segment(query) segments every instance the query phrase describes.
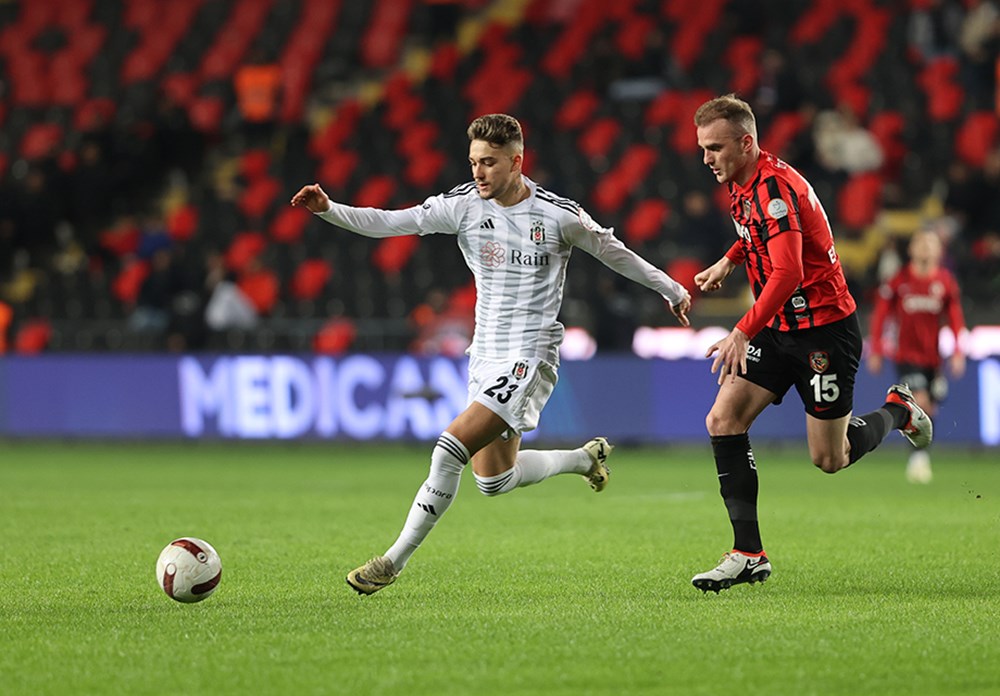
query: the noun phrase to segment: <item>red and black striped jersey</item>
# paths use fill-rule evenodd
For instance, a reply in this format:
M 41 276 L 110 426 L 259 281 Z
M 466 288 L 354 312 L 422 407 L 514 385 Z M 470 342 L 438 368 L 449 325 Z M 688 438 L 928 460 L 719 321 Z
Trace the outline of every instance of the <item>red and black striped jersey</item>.
M 789 296 L 779 299 L 773 306 L 774 316 L 754 316 L 754 307 L 737 326 L 745 331 L 747 326 L 758 328 L 765 325 L 783 332 L 825 325 L 847 317 L 856 310 L 856 304 L 848 289 L 840 262 L 835 250 L 832 230 L 822 205 L 808 181 L 796 170 L 770 153 L 761 151 L 754 177 L 742 187 L 730 181 L 731 212 L 740 240 L 727 254 L 732 261 L 745 264 L 754 298 L 759 298 L 772 274 L 772 257 L 768 250 L 768 242 L 785 232 L 801 235 L 801 282 Z M 772 307 L 759 307 L 755 304 L 757 310 L 772 311 Z

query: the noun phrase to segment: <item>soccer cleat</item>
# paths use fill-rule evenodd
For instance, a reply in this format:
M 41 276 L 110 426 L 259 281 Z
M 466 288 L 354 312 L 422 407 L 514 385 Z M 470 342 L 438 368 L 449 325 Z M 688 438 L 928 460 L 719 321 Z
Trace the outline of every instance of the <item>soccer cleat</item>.
M 931 419 L 926 413 L 916 402 L 907 384 L 895 384 L 889 388 L 886 399 L 886 404 L 895 404 L 901 406 L 909 411 L 910 416 L 906 424 L 900 429 L 902 433 L 915 448 L 925 448 L 931 444 L 933 437 L 933 425 Z
M 705 592 L 711 590 L 718 594 L 720 590 L 727 589 L 735 584 L 764 582 L 771 575 L 771 565 L 766 554 L 748 555 L 734 550 L 725 554 L 717 567 L 711 570 L 697 575 L 692 578 L 693 586 Z
M 610 470 L 606 462 L 614 448 L 604 436 L 590 439 L 582 448 L 592 460 L 591 468 L 583 476 L 595 492 L 601 492 L 607 485 L 610 475 Z
M 346 577 L 347 584 L 360 594 L 370 595 L 391 584 L 396 580 L 399 574 L 395 569 L 392 561 L 387 556 L 378 556 L 370 560 L 362 566 L 350 572 Z

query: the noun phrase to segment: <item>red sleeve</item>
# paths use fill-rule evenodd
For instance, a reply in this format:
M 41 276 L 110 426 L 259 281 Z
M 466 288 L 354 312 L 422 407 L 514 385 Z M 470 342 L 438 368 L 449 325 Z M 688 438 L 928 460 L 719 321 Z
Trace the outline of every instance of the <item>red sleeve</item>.
M 965 324 L 963 312 L 960 300 L 960 291 L 957 282 L 953 276 L 950 276 L 947 284 L 949 292 L 948 301 L 948 319 L 950 327 L 956 339 L 956 348 L 957 350 L 960 332 L 965 328 Z
M 882 285 L 879 289 L 871 320 L 871 347 L 874 354 L 880 356 L 885 354 L 883 347 L 883 336 L 886 320 L 890 314 L 895 291 L 891 281 Z
M 802 256 L 802 234 L 795 232 L 787 232 L 771 237 L 767 243 L 768 254 L 771 260 L 772 270 L 763 290 L 750 309 L 735 326 L 751 339 L 774 317 L 791 296 L 802 281 L 804 276 Z
M 742 265 L 745 261 L 746 255 L 741 241 L 737 240 L 724 255 L 727 258 L 736 265 Z

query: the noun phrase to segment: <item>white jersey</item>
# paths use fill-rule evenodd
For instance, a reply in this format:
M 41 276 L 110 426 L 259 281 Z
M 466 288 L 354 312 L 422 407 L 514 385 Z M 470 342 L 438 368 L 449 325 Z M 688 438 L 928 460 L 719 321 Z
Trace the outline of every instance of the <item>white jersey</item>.
M 620 274 L 658 292 L 674 306 L 686 297 L 684 287 L 637 255 L 614 236 L 613 229 L 600 227 L 576 202 L 550 193 L 524 176 L 530 194 L 525 200 L 508 207 L 480 197 L 474 182 L 464 183 L 448 192 L 427 198 L 422 205 L 395 211 L 353 207 L 335 203 L 319 216 L 328 222 L 369 237 L 439 234 L 457 235 L 459 247 L 475 279 L 477 294 L 474 337 L 468 353 L 484 360 L 496 361 L 514 358 L 539 358 L 556 367 L 565 327 L 557 320 L 562 301 L 567 265 L 573 246 L 583 249 Z

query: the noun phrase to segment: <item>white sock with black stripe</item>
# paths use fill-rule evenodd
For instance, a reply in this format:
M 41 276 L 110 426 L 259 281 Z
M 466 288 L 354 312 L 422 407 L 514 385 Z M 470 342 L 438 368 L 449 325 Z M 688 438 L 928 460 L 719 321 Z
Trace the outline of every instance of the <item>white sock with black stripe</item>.
M 518 453 L 514 466 L 509 470 L 498 475 L 489 477 L 475 476 L 477 486 L 484 495 L 493 496 L 504 494 L 517 488 L 532 485 L 555 475 L 566 473 L 587 474 L 593 462 L 582 448 L 574 450 L 523 450 Z
M 439 438 L 432 453 L 429 475 L 418 491 L 399 537 L 385 554 L 392 562 L 397 572 L 401 571 L 409 559 L 452 503 L 459 487 L 462 471 L 469 458 L 468 450 L 460 441 L 448 432 L 443 432 Z

